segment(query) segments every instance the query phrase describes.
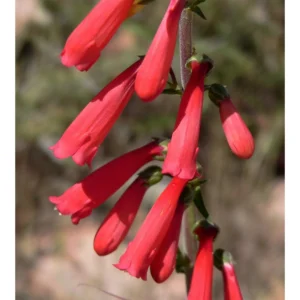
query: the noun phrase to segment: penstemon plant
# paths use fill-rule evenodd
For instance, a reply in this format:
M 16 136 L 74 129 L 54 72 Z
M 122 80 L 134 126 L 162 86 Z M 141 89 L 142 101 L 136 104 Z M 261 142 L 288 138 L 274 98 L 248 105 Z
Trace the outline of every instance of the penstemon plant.
M 132 276 L 146 280 L 149 269 L 153 279 L 158 283 L 166 281 L 174 271 L 185 274 L 188 300 L 212 300 L 213 266 L 222 272 L 224 284 L 224 300 L 238 300 L 243 298 L 235 273 L 232 255 L 223 249 L 214 250 L 214 242 L 220 230 L 213 220 L 205 205 L 201 192 L 201 188 L 205 181 L 201 165 L 197 162 L 198 146 L 204 95 L 206 91 L 210 99 L 218 108 L 224 133 L 230 148 L 238 158 L 249 159 L 254 153 L 254 141 L 252 135 L 234 105 L 226 87 L 218 83 L 206 83 L 207 77 L 214 65 L 213 60 L 204 54 L 199 58 L 192 44 L 192 19 L 194 15 L 206 19 L 199 5 L 206 0 L 171 0 L 168 7 L 145 56 L 140 57 L 101 90 L 87 105 L 70 125 L 56 144 L 51 147 L 55 157 L 61 159 L 72 157 L 76 164 L 90 166 L 99 147 L 135 92 L 143 102 L 154 101 L 161 93 L 180 95 L 181 100 L 171 139 L 154 138 L 145 145 L 122 155 L 92 172 L 82 180 L 72 186 L 60 196 L 53 196 L 49 198 L 61 215 L 70 215 L 73 223 L 78 224 L 80 220 L 87 217 L 137 173 L 136 178 L 126 190 L 101 224 L 94 238 L 94 250 L 100 257 L 114 252 L 125 238 L 136 216 L 146 191 L 161 181 L 165 176 L 171 179 L 168 185 L 156 200 L 133 240 L 129 243 L 125 252 L 114 266 Z M 125 20 L 138 12 L 152 0 L 101 0 L 90 12 L 70 35 L 61 54 L 61 63 L 67 67 L 74 67 L 81 71 L 88 71 L 98 60 L 102 51 Z M 180 229 L 193 210 L 197 211 L 199 218 L 192 228 L 188 227 L 184 230 L 185 253 L 179 245 Z M 177 36 L 179 36 L 181 86 L 177 80 L 171 65 L 175 50 Z M 162 162 L 162 167 L 152 165 L 139 171 L 145 165 L 155 161 Z M 191 243 L 197 244 L 198 251 L 193 253 Z

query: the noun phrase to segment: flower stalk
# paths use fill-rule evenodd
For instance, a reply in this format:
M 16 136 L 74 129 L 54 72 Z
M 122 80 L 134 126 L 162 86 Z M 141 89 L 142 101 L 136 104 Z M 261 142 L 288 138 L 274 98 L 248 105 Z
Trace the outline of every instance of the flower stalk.
M 190 77 L 191 72 L 186 66 L 186 62 L 192 55 L 192 16 L 193 14 L 191 10 L 185 7 L 181 14 L 179 26 L 179 43 L 180 65 L 180 75 L 182 87 L 185 88 Z M 194 237 L 192 231 L 191 225 L 195 219 L 195 210 L 193 206 L 190 206 L 185 212 L 183 218 L 183 235 L 184 247 L 188 257 L 193 262 L 195 258 L 197 249 L 197 242 Z M 185 276 L 187 292 L 188 293 L 191 281 L 193 271 L 192 267 L 186 270 Z
M 190 72 L 191 71 L 186 68 L 186 64 L 187 60 L 191 57 L 192 53 L 192 19 L 193 15 L 192 11 L 188 8 L 185 8 L 182 12 L 180 19 L 179 28 L 179 42 L 180 64 L 180 73 L 181 81 L 183 88 L 185 88 L 190 76 Z

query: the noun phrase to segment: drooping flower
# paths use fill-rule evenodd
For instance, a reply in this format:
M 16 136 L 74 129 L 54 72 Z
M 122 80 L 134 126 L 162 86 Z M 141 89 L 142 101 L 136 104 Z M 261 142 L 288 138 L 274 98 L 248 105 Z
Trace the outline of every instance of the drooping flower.
M 56 144 L 50 148 L 58 159 L 63 159 L 72 156 L 74 161 L 79 165 L 89 164 L 90 165 L 100 145 L 103 141 L 129 101 L 134 91 L 134 82 L 137 70 L 140 65 L 141 59 L 133 64 L 119 75 L 112 81 L 93 98 L 70 125 Z
M 210 68 L 210 62 L 204 60 L 200 63 L 196 61 L 191 62 L 192 73 L 182 97 L 176 122 L 170 142 L 168 146 L 168 152 L 163 165 L 163 173 L 168 173 L 177 177 L 190 180 L 196 175 L 196 161 L 198 150 L 198 143 L 204 95 L 204 80 L 206 75 Z
M 197 226 L 194 232 L 199 238 L 200 244 L 195 263 L 191 282 L 190 289 L 188 295 L 188 300 L 212 300 L 212 291 L 213 269 L 213 242 L 218 233 L 218 228 L 214 225 L 205 220 L 201 222 L 199 226 Z
M 71 187 L 60 196 L 57 197 L 53 196 L 49 197 L 50 202 L 54 203 L 59 212 L 64 215 L 71 215 L 72 221 L 76 225 L 81 219 L 86 217 L 91 214 L 92 210 L 100 205 L 104 202 L 114 193 L 139 169 L 144 165 L 152 160 L 156 155 L 160 155 L 163 149 L 157 140 L 155 140 L 142 147 L 129 152 L 109 162 L 90 174 L 81 181 Z
M 147 271 L 153 260 L 163 240 L 166 235 L 174 215 L 180 195 L 187 181 L 187 180 L 174 177 L 166 188 L 161 194 L 153 206 L 132 242 L 130 242 L 125 252 L 121 257 L 118 264 L 115 265 L 118 269 L 126 271 L 131 275 L 138 278 L 147 279 Z
M 223 130 L 230 148 L 235 155 L 241 158 L 246 159 L 250 158 L 253 154 L 255 149 L 253 137 L 251 133 L 238 112 L 230 99 L 226 99 L 221 102 L 219 110 L 222 123 Z
M 250 158 L 253 154 L 255 149 L 255 145 L 253 137 L 247 126 L 243 120 L 233 104 L 227 91 L 222 85 L 214 84 L 210 86 L 209 95 L 211 99 L 219 108 L 220 117 L 222 124 L 223 130 L 229 146 L 233 153 L 240 158 L 245 159 Z
M 144 101 L 152 101 L 162 92 L 166 85 L 175 49 L 180 16 L 186 2 L 185 0 L 171 0 L 163 19 L 150 46 L 138 72 L 135 84 L 135 89 L 138 96 Z
M 109 42 L 122 23 L 127 17 L 131 10 L 135 0 L 100 0 L 89 13 L 75 29 L 68 38 L 64 48 L 61 53 L 61 63 L 67 67 L 75 66 L 79 71 L 87 71 L 97 60 L 100 56 L 101 52 Z
M 236 275 L 231 254 L 227 251 L 225 251 L 222 249 L 217 249 L 214 254 L 215 258 L 215 263 L 217 260 L 217 267 L 221 270 L 223 278 L 224 290 L 224 300 L 243 300 L 242 294 L 240 288 Z
M 135 218 L 143 198 L 146 192 L 151 185 L 159 182 L 162 178 L 161 169 L 158 167 L 148 167 L 145 171 L 141 172 L 137 178 L 127 189 L 120 198 L 102 223 L 97 232 L 94 239 L 94 250 L 99 255 L 107 255 L 117 249 L 117 248 L 126 236 Z
M 224 269 L 223 273 L 224 287 L 224 300 L 241 300 L 243 299 L 238 282 L 236 276 L 235 271 L 232 264 L 226 263 L 225 262 L 223 269 Z
M 185 207 L 184 203 L 181 201 L 179 201 L 171 224 L 166 235 L 157 252 L 152 263 L 151 264 L 150 269 L 152 277 L 157 283 L 161 283 L 168 279 L 172 273 L 175 268 L 177 251 L 180 233 L 180 231 L 183 214 Z

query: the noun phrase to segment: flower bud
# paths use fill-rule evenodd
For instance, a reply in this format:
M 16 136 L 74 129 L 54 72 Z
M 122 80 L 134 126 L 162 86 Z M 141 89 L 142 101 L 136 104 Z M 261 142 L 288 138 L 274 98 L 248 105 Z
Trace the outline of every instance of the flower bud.
M 222 271 L 223 280 L 224 286 L 224 300 L 242 300 L 243 298 L 235 272 L 234 267 L 232 256 L 229 252 L 225 251 L 222 249 L 217 249 L 214 253 L 214 261 L 217 268 Z
M 200 242 L 199 248 L 196 259 L 193 272 L 190 288 L 188 295 L 188 300 L 212 300 L 212 292 L 213 270 L 213 243 L 219 231 L 218 227 L 212 223 L 206 220 L 205 220 L 198 223 L 195 227 L 194 232 L 197 236 Z
M 245 123 L 236 109 L 230 98 L 229 94 L 224 86 L 217 84 L 211 84 L 209 91 L 209 96 L 212 101 L 219 107 L 220 118 L 222 123 L 223 130 L 229 146 L 233 153 L 240 158 L 247 159 L 253 155 L 255 148 L 254 140 L 252 135 Z

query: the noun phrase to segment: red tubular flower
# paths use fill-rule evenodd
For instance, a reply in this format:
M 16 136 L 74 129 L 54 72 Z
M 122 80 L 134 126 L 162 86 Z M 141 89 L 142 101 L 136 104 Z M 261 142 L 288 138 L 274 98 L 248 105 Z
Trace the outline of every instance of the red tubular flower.
M 135 84 L 135 90 L 139 97 L 144 101 L 152 101 L 161 93 L 166 85 L 169 71 L 172 61 L 176 44 L 176 40 L 180 16 L 186 2 L 185 0 L 171 0 L 167 10 L 162 21 L 150 46 L 138 72 Z
M 219 107 L 219 111 L 223 129 L 225 135 L 230 148 L 235 155 L 241 158 L 246 159 L 250 158 L 253 154 L 255 149 L 254 139 L 251 133 L 233 104 L 230 98 L 221 101 Z
M 97 60 L 100 56 L 101 52 L 111 39 L 118 29 L 123 21 L 127 18 L 133 4 L 134 0 L 101 0 L 96 5 L 70 35 L 66 42 L 65 46 L 61 53 L 61 63 L 67 67 L 75 66 L 79 71 L 87 71 Z
M 174 177 L 167 187 L 162 193 L 157 200 L 150 211 L 134 239 L 128 246 L 126 252 L 121 257 L 118 264 L 115 265 L 118 269 L 126 271 L 131 275 L 138 278 L 147 279 L 147 271 L 153 260 L 157 251 L 167 232 L 174 215 L 180 195 L 187 181 L 179 178 Z
M 172 273 L 175 267 L 176 261 L 176 257 L 179 239 L 180 234 L 180 230 L 183 214 L 185 207 L 184 203 L 181 201 L 179 201 L 176 211 L 171 224 L 168 230 L 167 234 L 164 239 L 158 250 L 150 267 L 151 274 L 153 278 L 157 283 L 161 283 L 168 279 Z
M 206 221 L 204 221 L 193 231 L 198 237 L 200 241 L 200 244 L 195 263 L 192 278 L 190 289 L 188 295 L 188 300 L 212 300 L 212 291 L 213 269 L 213 242 L 215 238 L 218 233 L 218 228 L 211 224 Z
M 204 90 L 204 79 L 210 67 L 208 62 L 204 62 L 200 63 L 196 61 L 192 61 L 191 65 L 192 69 L 192 73 L 182 97 L 178 114 L 171 140 L 168 146 L 168 152 L 163 165 L 163 173 L 168 173 L 177 177 L 190 180 L 196 175 L 196 161 L 198 149 L 198 143 L 201 120 Z
M 224 291 L 224 299 L 227 300 L 241 300 L 243 299 L 240 288 L 238 283 L 233 265 L 230 263 L 224 263 L 223 270 Z
M 50 202 L 54 203 L 59 212 L 64 215 L 72 215 L 72 222 L 76 224 L 83 218 L 89 215 L 93 209 L 99 206 L 121 187 L 133 174 L 144 165 L 152 160 L 154 156 L 159 155 L 163 149 L 158 143 L 158 141 L 153 141 L 153 142 L 125 154 L 111 161 L 93 172 L 81 181 L 68 189 L 65 193 L 58 197 L 53 196 L 49 197 Z
M 95 252 L 99 255 L 107 255 L 116 250 L 119 245 L 123 240 L 127 234 L 134 220 L 142 200 L 148 188 L 143 179 L 138 177 L 129 187 L 124 193 L 116 204 L 105 219 L 98 230 L 95 236 L 94 243 L 94 248 Z
M 118 201 L 103 222 L 95 235 L 94 244 L 94 249 L 98 255 L 107 255 L 117 249 L 117 248 L 126 236 L 134 220 L 143 198 L 148 188 L 152 185 L 158 183 L 162 178 L 161 167 L 151 166 L 139 174 L 137 179 L 131 184 Z
M 63 159 L 72 156 L 74 161 L 79 165 L 89 164 L 90 165 L 99 147 L 120 115 L 130 99 L 134 91 L 134 83 L 136 72 L 141 63 L 141 59 L 125 70 L 96 95 L 71 124 L 64 133 L 58 142 L 50 148 L 58 159 Z
M 222 272 L 224 287 L 224 300 L 243 300 L 242 294 L 239 285 L 234 269 L 232 255 L 227 251 L 222 250 L 224 249 L 218 249 L 214 252 L 215 262 L 215 266 Z

